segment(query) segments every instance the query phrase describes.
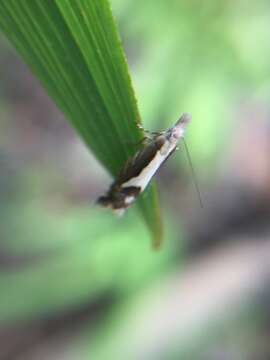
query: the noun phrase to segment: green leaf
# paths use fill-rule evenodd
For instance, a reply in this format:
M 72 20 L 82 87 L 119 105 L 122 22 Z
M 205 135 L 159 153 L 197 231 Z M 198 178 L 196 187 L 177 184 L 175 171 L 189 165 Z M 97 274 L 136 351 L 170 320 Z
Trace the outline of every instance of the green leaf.
M 13 0 L 0 0 L 0 27 L 25 61 L 36 75 L 52 98 L 78 132 L 84 141 L 110 173 L 115 176 L 128 158 L 136 151 L 136 144 L 142 137 L 142 132 L 137 128 L 140 118 L 126 62 L 108 2 L 104 0 L 52 0 L 48 1 L 40 0 L 23 1 Z M 152 185 L 138 201 L 142 214 L 152 233 L 156 245 L 160 243 L 162 236 L 162 228 L 155 186 Z

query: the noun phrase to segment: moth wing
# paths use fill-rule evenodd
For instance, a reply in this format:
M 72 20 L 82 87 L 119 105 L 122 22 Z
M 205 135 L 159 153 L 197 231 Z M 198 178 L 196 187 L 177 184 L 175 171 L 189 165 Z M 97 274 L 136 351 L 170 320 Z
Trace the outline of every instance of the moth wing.
M 122 169 L 120 171 L 118 178 L 118 183 L 120 184 L 125 182 L 129 180 L 133 177 L 138 176 L 143 169 L 148 165 L 155 156 L 158 150 L 162 147 L 166 140 L 165 136 L 158 135 L 139 151 L 135 153 L 135 155 L 129 158 Z

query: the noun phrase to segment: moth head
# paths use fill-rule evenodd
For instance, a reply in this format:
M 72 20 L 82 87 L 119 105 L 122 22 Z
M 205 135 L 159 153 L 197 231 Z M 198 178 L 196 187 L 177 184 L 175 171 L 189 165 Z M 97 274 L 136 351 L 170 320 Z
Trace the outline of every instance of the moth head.
M 189 114 L 185 113 L 179 118 L 179 119 L 176 123 L 169 131 L 169 135 L 171 139 L 177 140 L 184 136 L 184 133 L 187 126 L 190 122 L 191 121 L 191 117 Z

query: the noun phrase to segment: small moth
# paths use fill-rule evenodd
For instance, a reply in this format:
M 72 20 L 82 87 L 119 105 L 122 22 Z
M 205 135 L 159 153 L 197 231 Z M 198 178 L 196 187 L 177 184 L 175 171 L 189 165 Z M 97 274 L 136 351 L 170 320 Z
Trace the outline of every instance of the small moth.
M 143 148 L 138 151 L 133 157 L 129 159 L 121 170 L 118 176 L 112 184 L 106 194 L 98 198 L 97 203 L 105 207 L 109 207 L 116 213 L 121 214 L 129 207 L 144 190 L 160 167 L 177 148 L 178 143 L 182 137 L 183 138 L 187 126 L 191 119 L 190 115 L 184 113 L 176 123 L 174 126 L 160 133 L 152 133 L 150 138 L 148 135 L 146 138 L 146 143 Z

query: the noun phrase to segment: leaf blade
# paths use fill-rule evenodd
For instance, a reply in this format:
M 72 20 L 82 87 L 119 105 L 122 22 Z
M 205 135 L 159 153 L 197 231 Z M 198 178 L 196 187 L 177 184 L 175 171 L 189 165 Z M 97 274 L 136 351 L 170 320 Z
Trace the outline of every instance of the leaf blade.
M 141 139 L 142 134 L 137 125 L 140 119 L 127 65 L 108 2 L 104 0 L 53 0 L 49 2 L 40 0 L 32 0 L 31 2 L 11 0 L 0 2 L 0 27 L 41 82 L 55 102 L 78 132 L 86 144 L 114 177 L 129 156 L 133 155 L 136 150 L 135 144 Z M 143 216 L 155 239 L 161 236 L 161 219 L 154 186 L 150 187 L 138 201 Z

